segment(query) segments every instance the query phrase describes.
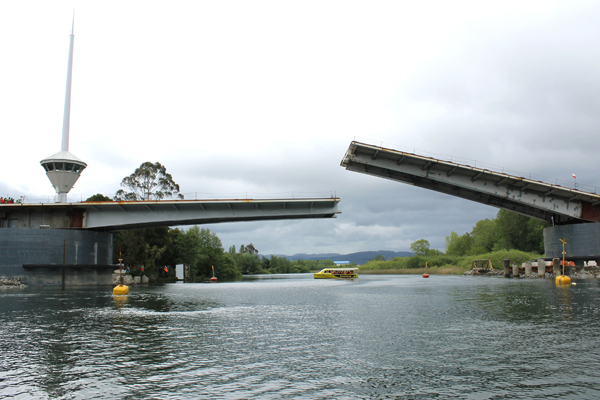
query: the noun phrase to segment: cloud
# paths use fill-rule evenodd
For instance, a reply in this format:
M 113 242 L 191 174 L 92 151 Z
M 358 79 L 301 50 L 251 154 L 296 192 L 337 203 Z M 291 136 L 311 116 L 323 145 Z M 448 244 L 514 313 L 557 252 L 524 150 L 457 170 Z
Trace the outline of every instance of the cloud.
M 599 5 L 594 2 L 509 1 L 500 3 L 466 1 L 281 3 L 271 1 L 220 3 L 63 2 L 50 6 L 40 1 L 34 9 L 15 3 L 0 4 L 0 34 L 13 39 L 0 42 L 0 49 L 8 61 L 0 78 L 0 130 L 3 134 L 3 164 L 8 168 L 0 180 L 0 189 L 15 198 L 21 195 L 46 201 L 55 195 L 38 161 L 59 150 L 68 45 L 73 4 L 77 4 L 70 151 L 89 164 L 68 198 L 79 200 L 99 192 L 113 197 L 121 180 L 146 160 L 164 164 L 188 198 L 339 195 L 342 214 L 331 220 L 277 221 L 210 225 L 226 246 L 252 242 L 260 251 L 283 254 L 372 250 L 407 250 L 413 241 L 425 238 L 436 248 L 443 249 L 444 238 L 453 230 L 460 234 L 471 230 L 478 220 L 496 216 L 494 208 L 383 179 L 346 171 L 339 164 L 351 140 L 358 136 L 392 147 L 518 173 L 572 182 L 571 174 L 576 172 L 578 184 L 600 186 L 597 179 L 600 120 L 597 97 L 600 90 L 598 36 Z

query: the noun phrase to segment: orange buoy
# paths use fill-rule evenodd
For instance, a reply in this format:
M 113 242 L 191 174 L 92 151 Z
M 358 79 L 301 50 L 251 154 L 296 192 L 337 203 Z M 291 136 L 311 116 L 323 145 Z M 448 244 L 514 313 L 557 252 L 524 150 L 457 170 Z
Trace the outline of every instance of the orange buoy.
M 423 278 L 429 278 L 429 274 L 425 273 L 424 275 L 423 273 Z
M 210 280 L 212 283 L 216 283 L 217 282 L 217 278 L 215 277 L 211 277 Z

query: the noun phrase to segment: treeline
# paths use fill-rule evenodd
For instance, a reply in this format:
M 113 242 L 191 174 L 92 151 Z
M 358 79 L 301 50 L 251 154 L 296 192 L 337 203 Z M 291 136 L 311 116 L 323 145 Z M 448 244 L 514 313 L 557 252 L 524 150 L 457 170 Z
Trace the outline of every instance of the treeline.
M 412 257 L 399 257 L 392 260 L 385 260 L 381 257 L 377 257 L 364 265 L 363 270 L 408 269 L 425 268 L 426 264 L 430 267 L 455 267 L 459 270 L 469 269 L 474 259 L 490 259 L 495 267 L 502 267 L 502 260 L 506 258 L 518 263 L 534 259 L 544 253 L 543 230 L 549 224 L 532 218 L 504 210 L 499 210 L 495 218 L 478 221 L 471 231 L 460 235 L 453 231 L 445 240 L 445 252 L 435 249 L 431 249 L 428 241 L 424 239 L 417 240 L 411 244 L 411 250 L 416 255 Z
M 361 270 L 367 271 L 424 269 L 427 264 L 428 270 L 440 268 L 447 269 L 449 273 L 461 274 L 465 271 L 471 269 L 474 260 L 479 259 L 490 259 L 494 268 L 503 268 L 502 259 L 508 259 L 519 264 L 526 261 L 538 258 L 540 254 L 514 250 L 500 250 L 492 252 L 472 255 L 456 256 L 443 254 L 429 255 L 417 255 L 410 257 L 398 257 L 391 260 L 384 261 L 378 260 L 372 260 L 361 266 Z M 478 267 L 486 267 L 483 263 Z
M 544 253 L 543 229 L 549 225 L 545 222 L 504 210 L 499 210 L 495 219 L 479 220 L 471 231 L 460 235 L 453 231 L 445 240 L 445 252 L 430 248 L 429 242 L 424 239 L 417 240 L 411 244 L 411 251 L 418 255 L 441 255 L 456 256 L 473 255 L 503 250 L 516 250 L 539 254 Z
M 538 254 L 544 254 L 544 246 L 543 229 L 549 225 L 548 223 L 509 211 L 499 209 L 496 218 L 482 220 L 476 223 L 472 231 L 459 236 L 456 232 L 451 232 L 450 236 L 446 237 L 445 244 L 446 254 L 458 256 L 479 254 L 503 250 L 516 250 Z
M 334 264 L 332 260 L 301 260 L 291 261 L 284 257 L 259 257 L 258 251 L 252 243 L 246 245 L 242 244 L 237 250 L 235 245 L 225 251 L 221 241 L 216 234 L 207 229 L 194 226 L 187 230 L 173 229 L 164 227 L 121 231 L 115 234 L 113 241 L 114 254 L 113 262 L 118 263 L 119 257 L 134 275 L 152 275 L 170 282 L 175 279 L 175 264 L 185 264 L 187 269 L 187 279 L 191 282 L 203 282 L 210 278 L 214 267 L 215 274 L 219 280 L 240 280 L 243 274 L 292 273 L 304 273 L 318 270 Z

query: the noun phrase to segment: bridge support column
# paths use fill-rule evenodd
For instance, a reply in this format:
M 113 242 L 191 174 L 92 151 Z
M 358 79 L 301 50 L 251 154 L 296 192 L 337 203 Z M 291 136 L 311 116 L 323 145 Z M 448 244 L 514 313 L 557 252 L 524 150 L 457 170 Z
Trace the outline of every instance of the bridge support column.
M 538 277 L 540 278 L 544 278 L 545 276 L 546 269 L 545 265 L 545 261 L 543 258 L 539 258 L 537 259 L 538 267 Z
M 553 264 L 553 276 L 556 277 L 562 274 L 562 269 L 560 263 L 560 258 L 553 258 L 552 262 Z
M 519 265 L 517 263 L 513 263 L 512 266 L 512 274 L 513 278 L 519 278 L 520 276 Z
M 583 224 L 562 225 L 544 228 L 544 246 L 546 257 L 556 257 L 562 259 L 562 251 L 563 249 L 561 239 L 566 240 L 565 250 L 567 259 L 570 257 L 586 257 L 600 255 L 600 223 L 581 223 Z
M 532 265 L 530 261 L 526 261 L 524 264 L 525 272 L 525 277 L 529 278 L 530 276 L 531 278 L 532 270 Z
M 505 278 L 510 278 L 510 272 L 511 274 L 510 265 L 510 260 L 508 259 L 503 259 L 504 275 Z

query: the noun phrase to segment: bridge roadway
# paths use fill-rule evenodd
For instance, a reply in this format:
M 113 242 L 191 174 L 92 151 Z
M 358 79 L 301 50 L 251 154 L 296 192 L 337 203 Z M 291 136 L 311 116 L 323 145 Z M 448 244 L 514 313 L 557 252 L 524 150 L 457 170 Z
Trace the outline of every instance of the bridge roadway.
M 352 141 L 341 163 L 347 170 L 393 180 L 478 202 L 519 213 L 558 225 L 600 221 L 600 195 L 567 188 L 542 182 L 442 160 Z
M 53 229 L 75 228 L 108 232 L 130 229 L 156 227 L 246 221 L 317 218 L 335 218 L 339 212 L 338 208 L 339 198 L 310 198 L 306 199 L 264 199 L 204 200 L 174 200 L 152 201 L 58 203 L 42 204 L 0 204 L 0 228 Z
M 0 204 L 0 229 L 0 247 L 0 277 L 18 278 L 31 285 L 90 285 L 111 284 L 113 266 L 113 232 L 127 229 L 245 221 L 321 218 L 335 218 L 339 212 L 337 208 L 340 198 L 327 198 L 259 200 L 252 199 L 107 202 L 58 203 L 44 204 Z

